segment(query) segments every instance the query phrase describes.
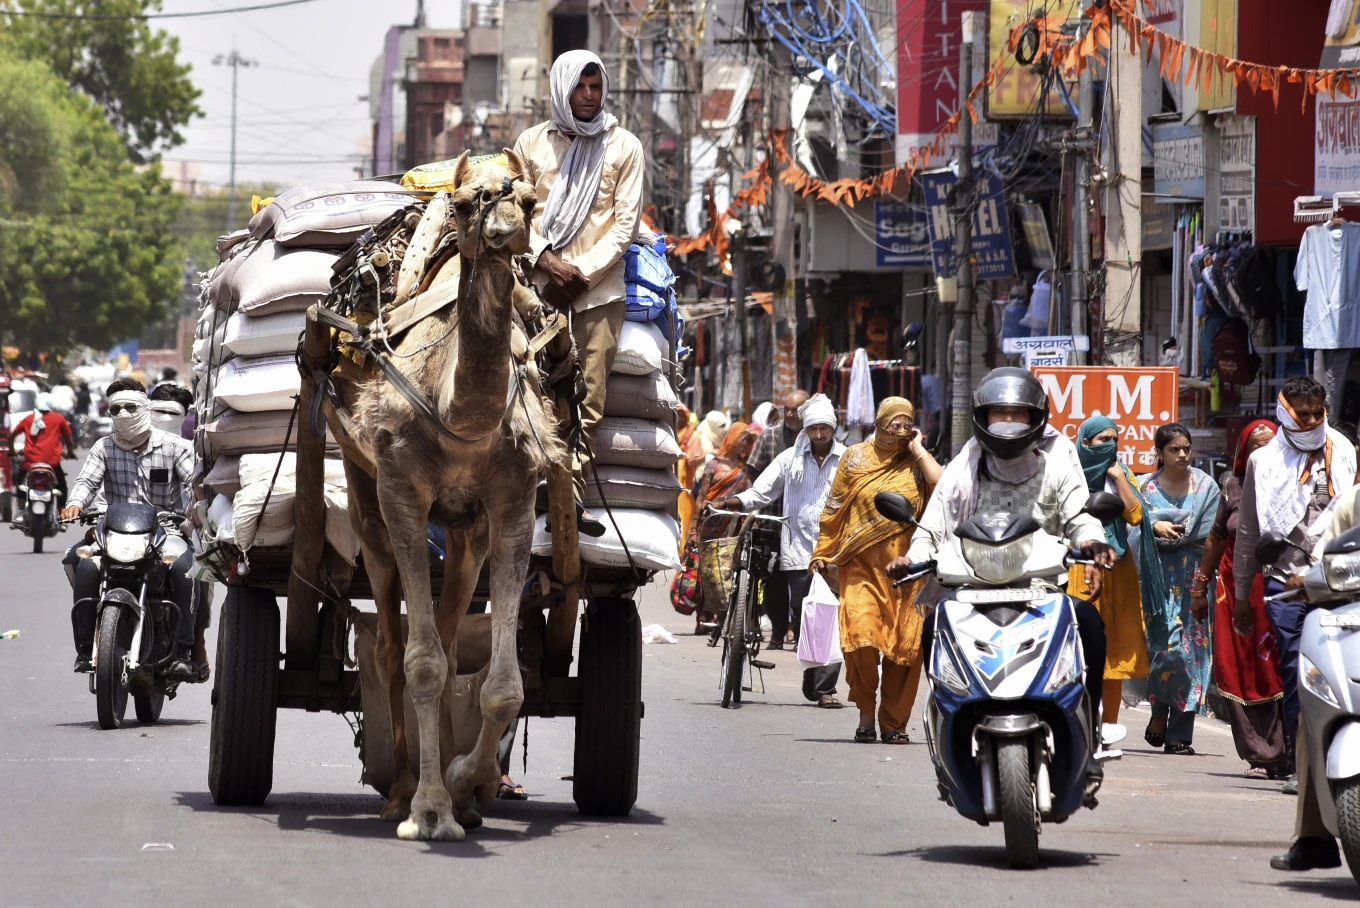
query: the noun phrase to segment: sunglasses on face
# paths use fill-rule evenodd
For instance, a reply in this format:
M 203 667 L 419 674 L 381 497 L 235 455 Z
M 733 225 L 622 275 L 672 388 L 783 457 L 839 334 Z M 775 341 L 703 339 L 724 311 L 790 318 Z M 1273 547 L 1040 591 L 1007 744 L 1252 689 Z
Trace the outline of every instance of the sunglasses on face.
M 135 415 L 140 409 L 140 405 L 133 403 L 116 403 L 109 406 L 109 413 L 112 417 L 124 414 Z

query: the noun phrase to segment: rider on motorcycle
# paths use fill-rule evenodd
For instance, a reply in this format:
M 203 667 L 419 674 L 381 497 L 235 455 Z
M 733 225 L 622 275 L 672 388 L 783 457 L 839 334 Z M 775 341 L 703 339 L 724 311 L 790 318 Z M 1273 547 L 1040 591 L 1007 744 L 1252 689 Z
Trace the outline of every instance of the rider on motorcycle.
M 1039 381 L 1027 370 L 1003 366 L 988 373 L 974 393 L 972 415 L 974 436 L 947 466 L 926 507 L 908 552 L 888 565 L 888 574 L 896 580 L 908 575 L 911 563 L 935 560 L 938 549 L 960 523 L 975 513 L 1030 513 L 1047 533 L 1068 539 L 1084 556 L 1107 568 L 1115 562 L 1115 550 L 1107 543 L 1102 523 L 1082 512 L 1090 496 L 1083 474 L 1074 468 L 1065 453 L 1048 454 L 1041 445 L 1048 416 L 1048 398 Z M 1104 624 L 1093 604 L 1075 599 L 1075 614 L 1087 666 L 1087 691 L 1092 714 L 1092 728 L 1099 730 L 1099 709 L 1105 662 Z M 933 616 L 927 616 L 922 633 L 922 653 L 930 654 L 934 635 Z
M 39 462 L 50 466 L 54 472 L 57 488 L 63 499 L 67 500 L 68 490 L 67 479 L 60 462 L 64 453 L 66 459 L 76 459 L 73 436 L 69 423 L 61 413 L 54 411 L 49 393 L 39 393 L 37 397 L 35 410 L 14 425 L 9 442 L 11 454 L 17 454 L 19 439 L 23 441 L 22 453 L 16 463 L 15 486 L 22 484 L 29 469 Z M 22 517 L 22 504 L 18 513 Z
M 68 505 L 61 511 L 62 520 L 74 520 L 102 491 L 105 501 L 147 503 L 161 511 L 182 512 L 185 504 L 185 490 L 193 471 L 193 452 L 178 439 L 152 427 L 150 402 L 141 383 L 126 377 L 110 383 L 107 393 L 114 434 L 95 443 L 71 493 Z M 63 561 L 71 577 L 74 598 L 73 627 L 76 649 L 75 672 L 90 672 L 101 570 L 88 558 L 79 558 L 73 545 Z M 188 551 L 170 567 L 171 594 L 182 615 L 177 628 L 179 650 L 168 674 L 190 682 L 200 681 L 200 669 L 193 664 L 196 599 L 188 573 L 192 565 L 192 551 Z

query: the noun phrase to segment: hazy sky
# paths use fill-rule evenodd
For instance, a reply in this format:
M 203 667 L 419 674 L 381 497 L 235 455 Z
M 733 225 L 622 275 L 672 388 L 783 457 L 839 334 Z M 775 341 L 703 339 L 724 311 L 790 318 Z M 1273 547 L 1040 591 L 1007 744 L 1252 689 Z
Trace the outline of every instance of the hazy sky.
M 367 103 L 358 99 L 368 93 L 368 73 L 390 25 L 412 22 L 417 0 L 319 0 L 295 7 L 200 18 L 157 20 L 157 25 L 181 39 L 181 59 L 193 65 L 192 79 L 202 92 L 199 104 L 205 114 L 187 127 L 185 144 L 165 154 L 166 161 L 199 161 L 202 181 L 224 185 L 228 182 L 230 147 L 231 69 L 212 62 L 215 55 L 229 53 L 234 44 L 241 54 L 260 65 L 239 71 L 237 182 L 273 181 L 286 185 L 351 178 L 359 148 L 369 146 L 370 124 Z M 455 27 L 460 19 L 461 0 L 425 0 L 429 27 Z M 251 5 L 247 0 L 163 0 L 164 12 L 177 12 Z

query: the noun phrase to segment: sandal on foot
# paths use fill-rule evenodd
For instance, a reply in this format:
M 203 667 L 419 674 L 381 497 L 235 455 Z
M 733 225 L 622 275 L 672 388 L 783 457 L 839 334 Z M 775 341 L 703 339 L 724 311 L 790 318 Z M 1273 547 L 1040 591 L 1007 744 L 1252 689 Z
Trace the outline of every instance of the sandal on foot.
M 859 743 L 875 743 L 877 739 L 876 733 L 873 726 L 865 726 L 857 728 L 854 734 L 854 742 Z
M 1144 733 L 1144 738 L 1147 743 L 1153 747 L 1163 747 L 1165 744 L 1165 729 L 1159 733 L 1152 732 L 1152 724 L 1150 721 Z
M 210 664 L 206 661 L 194 664 L 194 668 L 197 674 L 197 683 L 203 683 L 208 681 L 211 676 Z
M 518 784 L 513 784 L 501 781 L 496 795 L 497 799 L 522 801 L 528 799 L 529 795 L 522 785 Z
M 817 706 L 824 709 L 842 709 L 844 704 L 833 695 L 828 695 L 823 696 L 818 699 Z
M 1264 780 L 1268 778 L 1268 771 L 1263 767 L 1251 767 L 1244 771 L 1244 777 L 1248 779 L 1257 779 Z
M 884 730 L 881 735 L 882 742 L 886 744 L 901 745 L 906 745 L 910 743 L 909 736 L 903 731 L 892 731 Z
M 1169 742 L 1164 747 L 1164 753 L 1168 754 L 1193 756 L 1196 753 L 1190 744 L 1183 742 Z

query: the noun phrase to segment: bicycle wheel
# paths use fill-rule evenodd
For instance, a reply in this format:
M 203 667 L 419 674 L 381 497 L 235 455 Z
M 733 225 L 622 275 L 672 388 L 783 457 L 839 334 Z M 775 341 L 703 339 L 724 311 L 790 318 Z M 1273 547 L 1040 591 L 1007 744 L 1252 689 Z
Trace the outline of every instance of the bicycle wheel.
M 749 571 L 742 569 L 737 574 L 737 590 L 729 607 L 724 635 L 723 673 L 724 677 L 722 704 L 723 708 L 729 708 L 732 703 L 740 703 L 744 665 L 747 657 L 746 634 L 750 593 Z

